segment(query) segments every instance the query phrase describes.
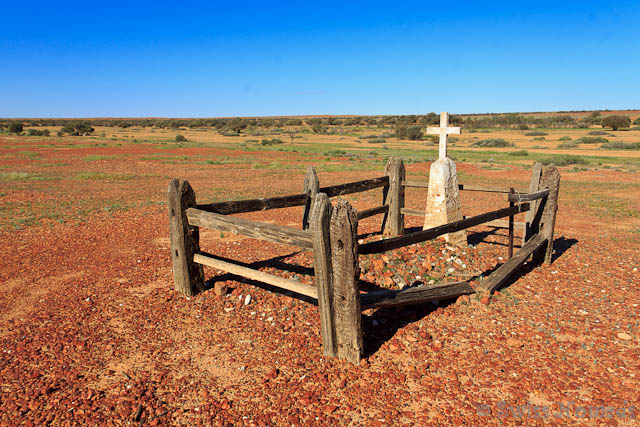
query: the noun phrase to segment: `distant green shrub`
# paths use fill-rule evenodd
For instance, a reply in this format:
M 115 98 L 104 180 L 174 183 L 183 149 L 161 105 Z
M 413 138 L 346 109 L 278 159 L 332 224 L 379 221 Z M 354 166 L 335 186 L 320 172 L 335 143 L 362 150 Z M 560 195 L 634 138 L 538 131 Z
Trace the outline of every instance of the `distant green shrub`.
M 94 127 L 93 129 L 88 121 L 73 121 L 64 125 L 61 130 L 64 133 L 74 136 L 84 136 L 92 134 L 94 131 Z
M 507 153 L 508 155 L 513 156 L 528 156 L 528 154 L 529 154 L 527 150 L 518 150 L 516 151 L 512 151 Z
M 368 135 L 362 135 L 357 138 L 361 139 L 371 139 L 378 138 L 378 135 L 372 134 Z
M 348 153 L 344 150 L 336 149 L 338 150 L 332 150 L 324 153 L 325 155 L 332 156 L 342 156 L 347 154 Z
M 588 164 L 587 160 L 580 156 L 574 155 L 563 154 L 559 155 L 555 155 L 542 160 L 542 164 L 554 164 L 557 166 L 565 166 L 575 164 Z
M 573 148 L 577 148 L 578 146 L 578 144 L 574 141 L 567 141 L 558 145 L 558 148 L 566 148 L 564 149 Z
M 539 137 L 536 137 L 531 140 L 535 141 L 543 141 L 547 139 L 543 136 Z
M 229 136 L 227 137 L 239 136 L 239 132 L 235 131 L 222 131 L 220 132 L 222 136 Z
M 559 141 L 571 141 L 572 139 L 572 138 L 568 136 L 564 136 L 560 138 L 559 137 Z
M 408 126 L 400 125 L 396 127 L 396 137 L 399 139 L 417 140 L 422 139 L 423 135 L 422 127 L 418 126 Z
M 525 124 L 519 124 L 518 127 L 519 130 L 528 130 L 529 128 L 529 126 Z
M 27 133 L 29 136 L 50 136 L 50 131 L 47 129 L 42 130 L 36 129 L 29 129 L 28 128 Z
M 187 140 L 187 138 L 180 134 L 177 134 L 175 137 L 175 142 L 186 142 Z
M 386 143 L 386 139 L 384 138 L 372 138 L 374 139 L 370 139 L 366 142 L 373 143 Z
M 261 144 L 261 145 L 265 146 L 269 146 L 278 144 L 282 144 L 284 142 L 280 139 L 278 138 L 274 138 L 272 139 L 262 139 Z
M 630 126 L 631 122 L 630 118 L 626 116 L 615 115 L 611 115 L 606 117 L 602 119 L 602 127 L 611 127 L 615 131 L 621 128 L 626 128 Z
M 22 133 L 23 129 L 23 124 L 20 122 L 11 122 L 8 127 L 9 132 L 11 133 L 18 134 Z
M 540 131 L 534 131 L 530 132 L 527 132 L 523 135 L 528 136 L 544 136 L 548 135 L 548 133 Z
M 607 143 L 610 141 L 609 140 L 603 137 L 592 137 L 586 136 L 577 139 L 576 142 L 580 144 L 598 144 Z
M 640 125 L 640 117 L 636 118 L 633 122 L 634 125 Z
M 609 133 L 605 131 L 595 130 L 596 131 L 591 131 L 587 133 L 588 135 L 599 136 L 605 135 L 609 135 Z
M 615 149 L 630 150 L 640 150 L 640 142 L 632 143 L 627 143 L 620 141 L 616 141 L 604 144 L 599 148 L 613 150 Z
M 471 146 L 478 147 L 489 147 L 493 148 L 508 147 L 513 147 L 514 144 L 500 138 L 492 138 L 476 141 Z

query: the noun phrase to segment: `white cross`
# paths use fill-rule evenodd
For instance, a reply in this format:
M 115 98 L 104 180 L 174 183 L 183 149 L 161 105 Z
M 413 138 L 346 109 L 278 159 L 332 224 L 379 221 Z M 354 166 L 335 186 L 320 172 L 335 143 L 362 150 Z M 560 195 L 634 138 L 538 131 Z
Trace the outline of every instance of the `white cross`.
M 447 155 L 447 144 L 448 134 L 461 134 L 461 127 L 448 127 L 448 112 L 441 112 L 440 123 L 440 127 L 427 127 L 427 134 L 436 135 L 440 135 L 439 146 L 439 158 L 445 158 Z

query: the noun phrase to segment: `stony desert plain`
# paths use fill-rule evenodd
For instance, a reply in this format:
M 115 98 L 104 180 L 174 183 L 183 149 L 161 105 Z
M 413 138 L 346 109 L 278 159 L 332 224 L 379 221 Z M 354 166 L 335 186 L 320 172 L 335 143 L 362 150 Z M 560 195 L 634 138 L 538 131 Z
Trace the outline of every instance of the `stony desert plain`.
M 585 128 L 462 128 L 462 134 L 451 138 L 450 155 L 456 162 L 460 183 L 527 190 L 534 161 L 558 163 L 561 179 L 553 264 L 527 266 L 485 304 L 474 296 L 396 309 L 364 311 L 365 359 L 358 365 L 323 356 L 316 305 L 205 267 L 208 290 L 190 299 L 173 290 L 166 197 L 169 180 L 188 179 L 200 203 L 302 193 L 306 167 L 315 166 L 322 186 L 381 176 L 388 156 L 403 157 L 409 180 L 426 181 L 438 148 L 432 139 L 398 140 L 392 126 L 327 125 L 324 133 L 314 133 L 305 125 L 245 128 L 236 136 L 209 127 L 177 128 L 99 126 L 89 136 L 56 135 L 61 126 L 46 126 L 51 136 L 18 135 L 0 132 L 0 425 L 488 425 L 585 424 L 634 425 L 640 416 L 640 149 L 605 149 L 607 142 L 640 143 L 640 127 L 614 131 L 596 126 Z M 361 281 L 392 289 L 419 280 L 430 283 L 480 276 L 506 260 L 506 230 L 480 225 L 468 230 L 469 248 L 454 249 L 438 239 L 382 254 L 360 256 Z M 310 252 L 212 230 L 202 230 L 201 244 L 207 251 L 248 263 L 261 262 L 260 270 L 313 284 Z M 461 191 L 463 214 L 472 215 L 508 206 L 505 195 Z M 302 206 L 237 215 L 264 222 L 301 227 Z M 380 205 L 381 190 L 344 197 L 358 210 Z M 426 188 L 410 188 L 406 195 L 407 208 L 425 209 Z M 358 232 L 376 231 L 380 216 L 363 219 Z M 505 147 L 478 147 L 476 141 L 502 139 L 513 145 Z M 216 281 L 227 281 L 228 293 L 219 297 L 212 288 Z M 423 218 L 406 216 L 406 227 L 421 227 Z M 612 113 L 638 118 L 639 111 L 625 111 Z M 608 141 L 586 139 L 592 132 Z M 579 119 L 589 113 L 566 113 Z

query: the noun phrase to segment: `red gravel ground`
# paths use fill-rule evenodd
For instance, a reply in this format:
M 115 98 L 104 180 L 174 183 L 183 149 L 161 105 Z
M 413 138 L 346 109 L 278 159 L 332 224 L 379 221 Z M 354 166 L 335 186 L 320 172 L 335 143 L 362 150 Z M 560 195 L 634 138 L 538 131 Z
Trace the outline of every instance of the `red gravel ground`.
M 72 158 L 57 150 L 39 150 L 46 162 L 65 161 L 59 180 L 2 185 L 2 206 L 31 202 L 74 202 L 69 211 L 87 210 L 81 221 L 60 221 L 44 218 L 16 231 L 5 227 L 0 236 L 3 245 L 0 273 L 0 425 L 330 425 L 335 424 L 380 425 L 589 424 L 634 425 L 640 415 L 640 359 L 638 321 L 640 240 L 638 175 L 619 172 L 562 172 L 562 180 L 553 265 L 527 267 L 486 305 L 474 297 L 399 309 L 364 312 L 366 357 L 359 366 L 322 356 L 317 308 L 310 303 L 219 274 L 215 280 L 229 281 L 230 293 L 218 298 L 212 288 L 191 300 L 173 291 L 165 207 L 144 201 L 162 202 L 170 176 L 189 177 L 197 194 L 215 195 L 219 200 L 240 195 L 253 197 L 300 192 L 303 170 L 237 168 L 232 165 L 168 165 L 142 160 L 142 156 L 159 151 L 143 146 L 122 148 L 127 157 L 99 163 L 79 159 L 98 150 L 75 151 Z M 452 266 L 451 278 L 466 277 L 492 269 L 506 254 L 504 230 L 477 227 L 468 234 L 475 247 L 450 251 L 439 241 L 374 256 L 361 257 L 362 280 L 389 287 L 420 278 L 443 278 Z M 207 251 L 247 262 L 272 259 L 262 270 L 291 269 L 279 274 L 309 282 L 310 256 L 287 247 L 205 230 L 202 245 Z M 489 171 L 468 163 L 457 165 L 469 181 L 526 187 L 529 170 Z M 179 151 L 182 156 L 251 156 L 256 160 L 313 165 L 318 159 L 292 154 L 190 149 Z M 631 185 L 618 190 L 619 198 L 629 201 L 625 208 L 578 201 L 585 191 L 615 189 L 618 182 Z M 463 192 L 465 215 L 506 206 L 502 199 Z M 299 226 L 301 208 L 242 215 L 247 218 Z M 134 174 L 145 179 L 93 181 L 71 179 L 82 169 L 115 174 Z M 367 178 L 381 174 L 371 170 L 320 174 L 322 185 Z M 32 162 L 6 157 L 13 170 L 44 171 Z M 350 199 L 358 209 L 378 204 L 378 193 Z M 409 207 L 423 208 L 425 196 L 416 190 L 409 193 Z M 92 209 L 104 201 L 132 202 L 124 209 Z M 409 176 L 425 175 L 429 164 L 411 164 Z M 361 232 L 374 231 L 378 223 L 374 217 L 361 223 Z M 631 214 L 602 214 L 602 209 L 618 210 L 631 209 Z M 420 226 L 420 218 L 407 218 L 408 226 Z M 584 187 L 599 182 L 606 187 Z

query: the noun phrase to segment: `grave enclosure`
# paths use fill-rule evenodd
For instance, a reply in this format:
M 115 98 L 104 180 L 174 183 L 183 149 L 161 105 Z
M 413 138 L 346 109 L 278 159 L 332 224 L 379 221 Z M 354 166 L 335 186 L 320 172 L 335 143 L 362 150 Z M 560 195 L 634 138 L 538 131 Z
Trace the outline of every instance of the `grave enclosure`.
M 475 293 L 490 294 L 506 282 L 510 276 L 528 260 L 551 263 L 553 240 L 560 176 L 555 166 L 535 164 L 528 192 L 516 192 L 512 189 L 487 188 L 458 184 L 458 190 L 503 193 L 506 197 L 504 208 L 414 232 L 405 235 L 404 215 L 417 215 L 425 217 L 425 211 L 404 208 L 406 187 L 428 188 L 428 182 L 406 181 L 404 164 L 401 159 L 390 158 L 382 177 L 321 188 L 315 170 L 309 167 L 304 180 L 304 193 L 287 196 L 197 205 L 195 193 L 187 181 L 174 179 L 169 184 L 168 203 L 171 245 L 175 289 L 189 296 L 205 290 L 203 265 L 255 280 L 317 300 L 324 354 L 358 363 L 363 353 L 363 333 L 361 323 L 361 310 L 368 308 L 392 307 L 442 300 Z M 437 284 L 432 286 L 410 287 L 399 290 L 380 290 L 364 293 L 360 292 L 358 255 L 384 252 L 433 239 L 446 234 L 458 232 L 481 224 L 509 227 L 509 259 L 473 288 L 467 281 Z M 253 269 L 245 264 L 202 252 L 199 246 L 199 227 L 206 227 L 313 251 L 314 286 Z M 301 229 L 253 221 L 231 216 L 236 214 L 305 205 Z M 371 190 L 382 187 L 382 205 L 358 212 L 344 198 L 331 205 L 331 197 Z M 385 239 L 359 244 L 357 235 L 358 220 L 382 214 L 381 231 Z M 526 213 L 522 247 L 513 255 L 514 215 Z M 508 223 L 499 219 L 508 217 Z

